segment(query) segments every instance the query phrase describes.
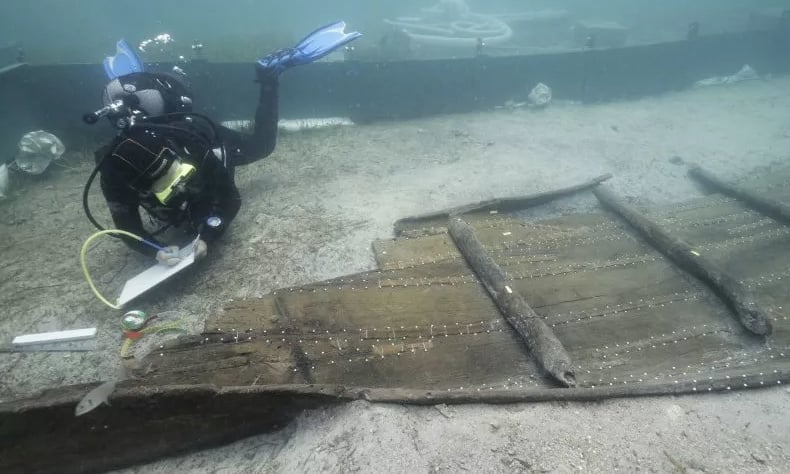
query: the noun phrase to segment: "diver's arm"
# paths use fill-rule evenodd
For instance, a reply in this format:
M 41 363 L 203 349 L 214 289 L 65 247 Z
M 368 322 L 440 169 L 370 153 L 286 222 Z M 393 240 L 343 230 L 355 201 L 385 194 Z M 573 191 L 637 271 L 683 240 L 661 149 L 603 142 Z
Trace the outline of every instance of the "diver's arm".
M 206 170 L 207 176 L 207 186 L 205 190 L 210 205 L 206 215 L 201 215 L 199 225 L 201 230 L 200 235 L 201 239 L 208 244 L 214 241 L 222 235 L 239 211 L 241 204 L 240 194 L 229 171 L 217 160 L 211 159 L 206 162 L 210 168 Z M 220 219 L 220 224 L 214 227 L 207 225 L 206 220 L 211 217 L 216 217 Z
M 144 229 L 139 212 L 139 202 L 136 195 L 130 192 L 125 191 L 122 186 L 114 185 L 102 177 L 101 182 L 101 187 L 116 229 L 127 231 L 161 247 L 163 245 L 154 239 L 153 236 Z M 137 240 L 126 236 L 121 236 L 121 238 L 127 246 L 136 251 L 148 256 L 155 256 L 157 250 Z
M 269 156 L 274 150 L 276 143 L 279 112 L 278 105 L 278 96 L 279 82 L 276 75 L 268 75 L 259 73 L 260 92 L 255 117 L 253 133 L 249 134 L 236 131 L 220 126 L 219 129 L 220 137 L 226 148 L 232 166 L 249 164 Z

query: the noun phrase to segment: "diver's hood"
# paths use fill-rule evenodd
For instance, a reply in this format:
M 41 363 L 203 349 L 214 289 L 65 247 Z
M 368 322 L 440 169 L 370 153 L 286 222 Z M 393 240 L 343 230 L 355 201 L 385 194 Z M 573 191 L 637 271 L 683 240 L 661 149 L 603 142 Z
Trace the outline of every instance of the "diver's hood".
M 102 97 L 103 105 L 107 106 L 119 101 L 123 102 L 123 106 L 118 108 L 118 112 L 112 114 L 108 117 L 114 125 L 120 128 L 128 126 L 130 117 L 154 117 L 174 113 L 187 113 L 192 111 L 192 93 L 188 86 L 175 77 L 161 73 L 134 72 L 129 74 L 115 78 L 106 85 Z

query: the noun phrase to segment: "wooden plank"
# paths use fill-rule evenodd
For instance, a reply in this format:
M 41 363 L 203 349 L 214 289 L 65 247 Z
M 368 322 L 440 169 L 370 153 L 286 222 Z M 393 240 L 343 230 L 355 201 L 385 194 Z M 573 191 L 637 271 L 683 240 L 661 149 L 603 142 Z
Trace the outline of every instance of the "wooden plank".
M 685 225 L 678 225 L 672 228 L 673 234 L 686 241 L 706 242 L 696 247 L 723 268 L 748 289 L 761 304 L 774 327 L 774 331 L 766 342 L 771 345 L 780 346 L 789 342 L 788 331 L 787 308 L 790 308 L 790 294 L 787 290 L 787 283 L 790 279 L 790 256 L 787 250 L 790 246 L 790 229 L 772 219 L 764 217 L 758 213 L 744 208 L 742 204 L 730 199 L 729 203 L 719 204 L 720 214 L 724 216 L 738 216 L 736 220 L 728 218 L 706 222 L 702 217 L 696 221 L 706 225 L 695 225 L 693 216 L 689 216 Z M 777 182 L 787 183 L 786 179 L 778 179 Z M 762 183 L 762 179 L 755 179 L 756 183 Z
M 253 337 L 253 343 L 241 341 L 240 346 L 253 344 L 261 358 L 249 356 L 249 364 L 231 373 L 241 383 L 276 383 L 299 366 L 291 354 L 294 343 L 299 343 L 312 383 L 334 383 L 342 379 L 363 386 L 392 386 L 446 388 L 464 386 L 472 379 L 478 384 L 494 383 L 502 379 L 543 380 L 538 367 L 530 360 L 483 290 L 471 276 L 467 283 L 449 283 L 417 286 L 411 278 L 401 285 L 386 276 L 374 281 L 371 271 L 367 287 L 361 285 L 365 275 L 358 275 L 355 281 L 336 281 L 336 286 L 323 285 L 282 291 L 261 300 L 237 301 L 227 308 L 222 318 L 207 325 L 205 336 L 214 344 L 221 333 L 226 345 L 237 345 L 227 337 L 240 327 L 245 331 L 241 338 Z M 236 352 L 211 354 L 205 346 L 194 345 L 192 353 L 170 358 L 168 352 L 148 371 L 157 370 L 157 384 L 169 377 L 188 360 L 203 360 L 238 356 Z M 188 377 L 200 376 L 201 383 L 222 383 L 230 376 L 227 369 L 220 373 L 192 370 Z M 276 344 L 280 346 L 277 358 L 268 347 L 260 348 L 261 344 Z M 275 360 L 287 368 L 276 372 L 271 366 Z M 184 383 L 185 376 L 180 374 L 174 382 Z M 284 312 L 290 316 L 287 321 L 277 316 Z M 505 361 L 506 369 L 493 370 Z M 279 307 L 273 303 L 272 298 L 280 298 Z M 167 363 L 171 369 L 162 368 L 161 363 Z
M 670 380 L 693 380 L 714 375 L 718 367 L 726 367 L 722 361 L 733 355 L 735 351 L 728 347 L 731 340 L 727 331 L 718 330 L 706 332 L 670 334 L 666 337 L 654 339 L 639 345 L 625 344 L 617 348 L 613 346 L 608 350 L 599 352 L 596 358 L 587 358 L 582 368 L 578 370 L 580 386 L 612 386 L 623 382 L 635 384 L 648 382 L 652 383 Z
M 400 238 L 375 245 L 383 269 L 282 290 L 261 299 L 232 302 L 223 314 L 207 323 L 205 336 L 213 346 L 223 337 L 222 349 L 205 350 L 195 346 L 191 354 L 165 355 L 149 369 L 159 383 L 197 381 L 224 384 L 317 383 L 377 387 L 404 387 L 453 390 L 461 386 L 488 389 L 498 386 L 541 388 L 551 384 L 525 355 L 517 337 L 510 331 L 445 233 L 419 238 Z M 674 366 L 713 366 L 738 359 L 754 349 L 740 328 L 724 316 L 728 310 L 703 284 L 685 274 L 621 223 L 607 215 L 580 215 L 529 223 L 504 215 L 479 213 L 468 216 L 482 244 L 504 272 L 512 289 L 524 295 L 541 319 L 552 328 L 584 374 L 580 383 L 588 386 L 610 377 L 628 376 L 640 369 L 654 377 Z M 714 195 L 681 205 L 649 211 L 675 234 L 693 236 L 698 246 L 718 259 L 719 252 L 747 249 L 766 227 L 757 215 L 730 198 Z M 753 264 L 743 266 L 742 283 L 750 289 L 759 285 L 761 300 L 779 331 L 768 340 L 773 348 L 790 345 L 784 310 L 779 308 L 784 297 L 781 286 L 764 282 L 760 273 L 778 259 L 752 257 Z M 226 338 L 242 328 L 251 341 L 236 343 Z M 662 345 L 654 349 L 655 340 L 685 349 L 676 353 Z M 211 371 L 198 371 L 202 363 L 214 365 Z M 611 352 L 624 346 L 628 352 Z M 250 346 L 253 350 L 227 347 Z M 764 245 L 771 238 L 758 238 Z
M 460 256 L 451 239 L 446 233 L 442 233 L 419 238 L 378 241 L 373 243 L 373 248 L 379 269 L 384 270 L 402 269 L 413 266 L 436 263 L 448 260 L 458 260 Z
M 243 334 L 237 343 L 234 337 L 234 333 L 224 334 L 205 334 L 189 339 L 181 339 L 175 344 L 165 345 L 154 351 L 140 364 L 137 373 L 146 385 L 214 383 L 220 385 L 246 385 L 254 383 L 256 378 L 272 383 L 308 383 L 305 379 L 299 375 L 290 345 L 279 343 L 271 343 L 272 339 L 261 336 Z
M 498 257 L 527 254 L 538 261 L 552 258 L 551 250 L 588 243 L 595 243 L 607 240 L 619 240 L 627 237 L 626 228 L 612 219 L 598 215 L 582 215 L 559 219 L 554 219 L 528 225 L 522 221 L 502 216 L 470 215 L 464 217 L 474 228 L 487 250 Z M 462 259 L 450 238 L 445 233 L 416 238 L 400 238 L 392 240 L 374 242 L 374 249 L 380 270 L 401 269 L 415 266 Z
M 458 342 L 461 335 L 479 333 L 486 323 L 490 331 L 497 312 L 490 306 L 484 310 L 469 301 L 459 306 L 448 302 L 462 300 L 477 283 L 457 259 L 393 270 L 370 272 L 277 292 L 296 327 L 279 328 L 278 310 L 272 301 L 232 303 L 224 315 L 224 326 L 243 326 L 251 321 L 271 330 L 286 330 L 286 342 L 295 337 L 309 338 L 312 330 L 323 332 L 323 336 L 303 345 L 315 382 L 330 383 L 343 380 L 370 386 L 450 387 L 468 385 L 489 386 L 503 380 L 519 380 L 520 373 L 496 371 L 490 364 L 478 362 L 495 344 L 503 350 L 497 356 L 503 361 L 519 361 L 518 344 L 510 334 L 507 338 L 480 339 L 472 344 Z M 524 232 L 514 244 L 499 246 L 499 253 L 514 287 L 535 301 L 535 309 L 557 332 L 559 339 L 572 345 L 572 354 L 583 359 L 626 340 L 642 345 L 685 324 L 699 327 L 699 332 L 733 330 L 727 327 L 723 306 L 712 305 L 704 287 L 696 286 L 659 254 L 633 238 L 608 218 L 582 219 L 584 231 L 571 232 L 557 223 L 534 228 L 520 225 Z M 530 251 L 552 249 L 552 258 L 530 259 Z M 459 317 L 471 310 L 474 315 L 487 310 L 489 322 L 475 321 L 473 316 Z M 364 330 L 369 333 L 358 342 L 347 336 Z M 484 230 L 497 227 L 483 219 L 479 222 Z M 434 330 L 447 341 L 429 340 Z M 556 229 L 556 236 L 546 237 L 546 229 Z M 500 237 L 496 231 L 486 234 L 492 240 Z M 258 372 L 258 383 L 269 375 Z M 408 245 L 419 239 L 403 239 Z M 472 352 L 473 358 L 457 357 Z M 373 327 L 369 321 L 384 322 Z M 250 375 L 243 380 L 251 384 Z
M 733 181 L 737 186 L 750 191 L 760 193 L 773 199 L 785 202 L 790 201 L 790 186 L 788 186 L 788 180 L 790 177 L 790 166 L 783 163 L 774 163 L 754 170 L 749 174 Z
M 409 217 L 398 220 L 395 224 L 395 233 L 400 236 L 403 231 L 427 227 L 446 227 L 448 218 L 452 216 L 473 213 L 484 213 L 492 211 L 505 212 L 523 209 L 532 206 L 543 204 L 562 197 L 592 188 L 611 178 L 612 174 L 606 174 L 592 179 L 588 181 L 567 187 L 525 196 L 506 198 L 498 198 L 418 216 Z
M 594 192 L 601 202 L 622 217 L 638 230 L 640 234 L 654 245 L 663 253 L 680 267 L 706 282 L 731 308 L 742 324 L 755 335 L 769 335 L 771 331 L 771 325 L 763 310 L 759 306 L 752 296 L 740 284 L 713 262 L 704 257 L 689 244 L 671 236 L 657 225 L 646 218 L 634 209 L 625 204 L 610 191 L 599 187 Z
M 508 284 L 507 278 L 503 270 L 486 252 L 470 225 L 460 218 L 452 216 L 448 225 L 449 232 L 464 257 L 496 304 L 503 316 L 521 337 L 530 353 L 547 372 L 566 387 L 575 385 L 573 366 L 569 356 L 562 344 L 556 337 L 553 332 L 528 304 L 518 291 L 514 291 Z
M 0 405 L 0 423 L 4 435 L 15 442 L 0 444 L 0 471 L 7 473 L 27 472 L 56 473 L 66 469 L 70 472 L 98 472 L 132 465 L 189 450 L 225 443 L 282 426 L 303 410 L 358 399 L 387 403 L 429 404 L 450 403 L 502 403 L 552 401 L 595 401 L 609 398 L 700 393 L 749 389 L 790 383 L 790 367 L 786 353 L 766 352 L 752 368 L 748 365 L 712 367 L 710 371 L 697 373 L 677 367 L 637 383 L 631 377 L 602 379 L 597 385 L 590 384 L 577 388 L 553 389 L 526 387 L 516 383 L 437 390 L 397 388 L 351 387 L 332 385 L 269 385 L 219 387 L 208 385 L 144 387 L 125 383 L 111 396 L 112 407 L 103 407 L 74 419 L 73 410 L 80 398 L 94 385 L 65 387 L 30 398 Z
M 337 403 L 336 399 L 319 394 L 273 393 L 252 395 L 240 393 L 230 396 L 220 396 L 216 387 L 199 386 L 141 387 L 125 381 L 111 397 L 111 406 L 102 406 L 80 417 L 74 417 L 74 406 L 94 385 L 65 387 L 28 399 L 0 405 L 0 423 L 3 438 L 14 441 L 0 443 L 0 473 L 73 473 L 102 472 L 184 452 L 230 442 L 283 426 L 305 409 Z
M 690 176 L 721 193 L 736 198 L 752 209 L 756 211 L 779 221 L 785 224 L 790 224 L 790 206 L 778 200 L 773 199 L 744 187 L 726 183 L 712 173 L 698 166 L 694 166 L 689 171 Z

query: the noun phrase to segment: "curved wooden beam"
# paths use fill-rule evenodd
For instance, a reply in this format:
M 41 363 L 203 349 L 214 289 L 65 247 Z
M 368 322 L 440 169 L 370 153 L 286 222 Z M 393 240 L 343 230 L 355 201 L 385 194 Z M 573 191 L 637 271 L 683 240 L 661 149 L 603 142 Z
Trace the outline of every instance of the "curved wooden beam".
M 673 237 L 635 209 L 627 205 L 610 190 L 599 187 L 593 191 L 599 201 L 626 221 L 657 249 L 682 269 L 692 274 L 707 284 L 734 312 L 743 327 L 755 335 L 768 336 L 772 331 L 772 325 L 768 316 L 748 290 L 716 264 L 706 258 L 692 246 L 684 241 Z

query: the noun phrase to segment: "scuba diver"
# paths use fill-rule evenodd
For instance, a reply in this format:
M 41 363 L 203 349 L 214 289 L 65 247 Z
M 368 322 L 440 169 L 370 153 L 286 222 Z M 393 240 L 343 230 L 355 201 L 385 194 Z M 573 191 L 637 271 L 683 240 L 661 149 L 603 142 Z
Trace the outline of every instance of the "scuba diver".
M 206 116 L 192 112 L 192 94 L 185 82 L 171 75 L 144 71 L 143 64 L 125 41 L 118 41 L 116 55 L 104 59 L 104 69 L 110 81 L 103 91 L 103 107 L 82 117 L 86 123 L 93 123 L 106 116 L 119 131 L 111 142 L 96 152 L 96 167 L 84 187 L 83 202 L 88 219 L 99 229 L 103 230 L 90 213 L 87 203 L 91 184 L 97 173 L 101 173 L 100 185 L 115 226 L 124 234 L 120 237 L 132 248 L 167 265 L 176 265 L 186 254 L 175 245 L 166 245 L 155 238 L 166 228 L 186 228 L 193 236 L 195 259 L 205 256 L 208 246 L 224 232 L 239 211 L 241 199 L 234 180 L 234 167 L 258 161 L 271 154 L 275 148 L 278 122 L 278 86 L 280 73 L 291 67 L 310 63 L 361 36 L 358 32 L 345 33 L 345 22 L 338 22 L 316 29 L 295 46 L 277 51 L 257 61 L 255 65 L 260 91 L 252 134 L 238 132 L 216 124 Z M 140 206 L 162 226 L 151 233 L 145 229 L 139 211 Z

